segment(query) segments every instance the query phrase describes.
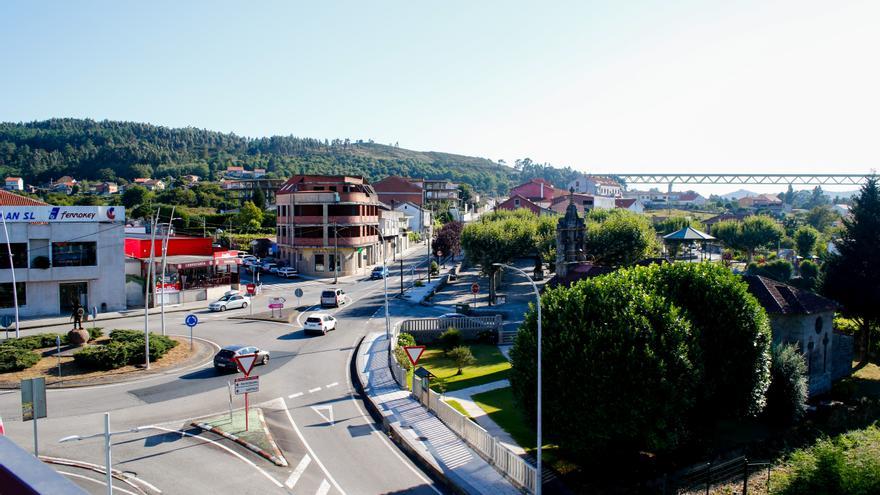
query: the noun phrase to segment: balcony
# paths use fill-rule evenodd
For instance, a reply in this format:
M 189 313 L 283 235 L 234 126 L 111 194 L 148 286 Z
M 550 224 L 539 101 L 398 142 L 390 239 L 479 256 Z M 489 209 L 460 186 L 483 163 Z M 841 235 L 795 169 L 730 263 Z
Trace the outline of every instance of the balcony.
M 369 224 L 378 225 L 379 221 L 379 216 L 328 216 L 326 223 L 328 225 L 336 224 L 341 225 L 358 225 Z M 293 217 L 279 217 L 278 224 L 283 225 L 285 224 L 290 225 L 325 225 L 324 216 L 310 215 L 301 215 Z
M 374 235 L 359 237 L 339 237 L 335 241 L 331 231 L 325 244 L 323 238 L 311 238 L 299 237 L 293 239 L 292 247 L 327 247 L 332 248 L 336 246 L 338 240 L 338 247 L 359 247 L 374 244 L 378 242 L 378 237 Z

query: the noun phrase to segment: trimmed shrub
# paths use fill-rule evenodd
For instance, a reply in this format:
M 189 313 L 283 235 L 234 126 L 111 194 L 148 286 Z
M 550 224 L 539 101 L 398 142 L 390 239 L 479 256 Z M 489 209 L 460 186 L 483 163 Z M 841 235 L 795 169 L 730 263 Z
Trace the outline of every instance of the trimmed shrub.
M 468 346 L 457 346 L 449 352 L 449 355 L 453 360 L 458 368 L 457 375 L 461 375 L 463 373 L 462 368 L 475 364 L 476 360 Z
M 693 405 L 696 371 L 690 360 L 693 337 L 691 326 L 678 309 L 624 277 L 612 275 L 579 281 L 571 287 L 559 287 L 547 290 L 542 297 L 543 329 L 552 329 L 552 338 L 543 338 L 544 429 L 548 440 L 555 442 L 578 464 L 585 466 L 591 463 L 607 464 L 635 458 L 640 451 L 658 453 L 673 450 L 684 440 L 687 419 Z M 512 366 L 510 381 L 521 410 L 534 421 L 536 385 L 536 312 L 531 309 L 519 331 L 511 354 Z
M 0 372 L 13 372 L 23 370 L 35 365 L 41 359 L 40 355 L 33 351 L 25 348 L 4 345 L 0 347 Z
M 411 346 L 415 346 L 416 342 L 415 337 L 411 334 L 403 332 L 399 334 L 398 339 L 398 347 Z
M 408 357 L 404 348 L 400 346 L 394 349 L 393 353 L 398 364 L 403 368 L 408 371 L 413 367 Z
M 773 347 L 771 366 L 771 381 L 767 393 L 767 407 L 765 411 L 768 418 L 775 423 L 785 425 L 791 424 L 801 419 L 806 411 L 806 402 L 808 394 L 807 371 L 805 360 L 795 345 L 779 345 Z
M 450 327 L 439 336 L 438 342 L 444 353 L 445 356 L 453 349 L 461 344 L 461 334 L 458 329 Z
M 780 260 L 778 259 L 761 265 L 754 263 L 750 263 L 747 268 L 747 273 L 751 275 L 757 275 L 762 276 L 785 283 L 791 279 L 793 271 L 793 267 L 791 263 L 785 260 Z
M 75 354 L 74 358 L 77 363 L 91 368 L 108 370 L 122 367 L 128 365 L 134 365 L 144 363 L 145 344 L 142 332 L 133 330 L 113 330 L 110 335 L 111 342 L 105 345 L 88 347 Z M 150 333 L 150 360 L 154 361 L 159 359 L 179 343 L 167 337 Z

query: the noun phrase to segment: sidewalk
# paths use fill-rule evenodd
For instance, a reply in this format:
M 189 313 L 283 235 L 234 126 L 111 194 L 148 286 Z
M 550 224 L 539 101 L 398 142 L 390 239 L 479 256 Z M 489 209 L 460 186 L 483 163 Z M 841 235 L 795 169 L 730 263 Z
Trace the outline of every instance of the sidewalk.
M 72 319 L 68 316 L 61 316 L 57 317 L 53 317 L 25 319 L 20 320 L 19 328 L 22 330 L 64 325 L 72 325 Z M 98 322 L 112 320 L 134 317 L 143 316 L 144 312 L 144 308 L 137 308 L 123 311 L 99 313 L 94 320 L 90 317 L 88 321 L 83 322 L 83 326 L 91 326 L 92 321 Z M 184 312 L 196 310 L 205 309 L 211 301 L 206 300 L 174 305 L 165 305 L 165 313 Z M 160 307 L 156 307 L 149 310 L 150 315 L 158 315 L 162 312 Z M 8 328 L 10 333 L 14 333 L 14 322 Z
M 393 377 L 388 366 L 387 342 L 383 333 L 377 332 L 366 336 L 358 348 L 357 361 L 357 376 L 363 387 L 367 399 L 384 419 L 385 424 L 393 437 L 403 449 L 418 455 L 431 470 L 466 494 L 519 494 L 520 492 L 497 471 L 474 452 L 452 431 L 437 418 L 411 397 L 408 391 L 400 389 Z

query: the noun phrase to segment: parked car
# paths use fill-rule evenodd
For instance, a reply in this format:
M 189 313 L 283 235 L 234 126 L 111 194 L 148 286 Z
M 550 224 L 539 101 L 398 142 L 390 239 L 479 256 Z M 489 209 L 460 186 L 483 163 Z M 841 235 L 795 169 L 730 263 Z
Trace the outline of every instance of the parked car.
M 273 269 L 277 269 L 277 264 L 273 263 L 263 263 L 261 267 L 260 268 L 263 273 L 271 273 Z
M 303 328 L 306 333 L 316 332 L 318 333 L 325 334 L 329 331 L 337 329 L 337 320 L 331 315 L 323 313 L 319 313 L 311 316 L 307 317 Z
M 234 358 L 238 356 L 253 354 L 257 354 L 255 365 L 264 365 L 268 364 L 270 357 L 269 352 L 253 346 L 231 345 L 223 348 L 213 357 L 213 365 L 215 369 L 230 370 L 236 370 L 237 368 Z
M 216 301 L 209 304 L 208 308 L 212 311 L 225 311 L 228 309 L 247 308 L 250 303 L 250 299 L 247 295 L 237 294 L 238 293 L 230 294 L 228 293 Z
M 376 266 L 372 271 L 370 279 L 382 279 L 388 276 L 389 271 L 388 271 L 387 267 L 383 266 Z
M 298 271 L 291 267 L 282 267 L 278 268 L 275 274 L 280 277 L 291 278 L 298 277 Z
M 341 289 L 327 289 L 322 292 L 321 296 L 320 303 L 322 307 L 337 307 L 345 303 L 345 292 Z
M 242 264 L 249 266 L 256 265 L 260 266 L 260 260 L 256 257 L 251 255 L 242 258 Z

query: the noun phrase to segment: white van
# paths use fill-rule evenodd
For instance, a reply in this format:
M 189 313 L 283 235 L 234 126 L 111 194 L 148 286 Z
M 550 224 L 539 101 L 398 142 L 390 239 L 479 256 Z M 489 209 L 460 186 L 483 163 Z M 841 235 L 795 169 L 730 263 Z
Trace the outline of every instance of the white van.
M 323 291 L 322 290 L 320 303 L 322 307 L 336 307 L 340 306 L 345 303 L 345 292 L 341 289 L 327 289 Z

